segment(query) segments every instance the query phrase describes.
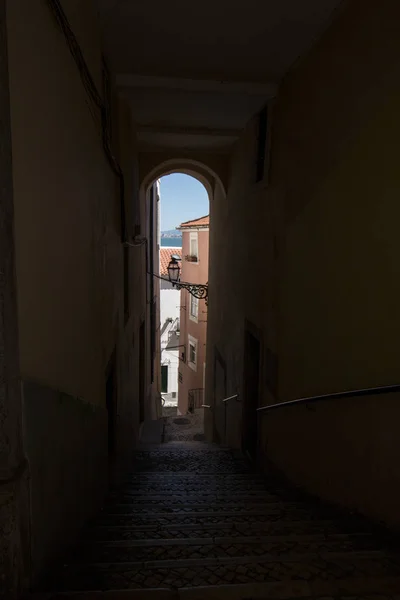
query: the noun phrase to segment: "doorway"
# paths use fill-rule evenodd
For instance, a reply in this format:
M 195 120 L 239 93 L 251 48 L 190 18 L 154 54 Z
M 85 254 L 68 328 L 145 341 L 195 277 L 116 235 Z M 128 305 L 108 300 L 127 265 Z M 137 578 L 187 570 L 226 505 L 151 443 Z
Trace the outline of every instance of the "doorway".
M 243 452 L 249 456 L 252 461 L 256 460 L 258 443 L 258 419 L 257 410 L 259 403 L 259 386 L 260 364 L 260 342 L 254 333 L 247 329 L 245 332 L 244 351 L 244 389 L 243 408 L 242 431 L 242 444 Z
M 161 393 L 168 393 L 168 368 L 169 368 L 168 364 L 166 365 L 161 365 Z
M 145 321 L 142 321 L 140 325 L 139 334 L 139 422 L 142 423 L 145 417 Z

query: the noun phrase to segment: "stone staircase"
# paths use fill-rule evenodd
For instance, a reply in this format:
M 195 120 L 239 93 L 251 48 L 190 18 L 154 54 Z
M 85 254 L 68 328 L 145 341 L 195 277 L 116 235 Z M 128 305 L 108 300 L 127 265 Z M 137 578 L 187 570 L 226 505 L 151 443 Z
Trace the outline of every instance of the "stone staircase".
M 39 596 L 48 599 L 63 598 L 117 600 L 142 599 L 179 600 L 252 600 L 264 598 L 382 599 L 400 600 L 400 557 L 392 543 L 372 531 L 360 517 L 344 514 L 307 498 L 270 477 L 252 472 L 241 456 L 219 447 L 198 443 L 170 443 L 139 452 L 132 473 L 124 485 L 112 493 L 100 517 L 88 526 L 78 547 L 61 568 L 53 571 L 43 584 Z

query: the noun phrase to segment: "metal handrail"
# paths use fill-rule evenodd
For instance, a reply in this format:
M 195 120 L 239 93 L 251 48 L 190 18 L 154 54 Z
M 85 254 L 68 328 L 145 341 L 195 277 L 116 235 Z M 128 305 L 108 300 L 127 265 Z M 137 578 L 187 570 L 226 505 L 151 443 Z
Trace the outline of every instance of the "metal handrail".
M 234 394 L 236 395 L 233 395 L 222 400 L 222 403 L 226 403 L 231 400 L 233 399 L 237 399 L 239 398 L 239 394 Z
M 306 404 L 335 399 L 339 399 L 351 397 L 357 397 L 379 395 L 400 392 L 400 384 L 393 385 L 345 391 L 297 399 L 265 406 L 256 409 L 257 412 L 266 412 L 281 408 L 302 404 Z
M 211 405 L 204 404 L 200 405 L 204 408 L 212 409 L 210 408 L 212 408 Z

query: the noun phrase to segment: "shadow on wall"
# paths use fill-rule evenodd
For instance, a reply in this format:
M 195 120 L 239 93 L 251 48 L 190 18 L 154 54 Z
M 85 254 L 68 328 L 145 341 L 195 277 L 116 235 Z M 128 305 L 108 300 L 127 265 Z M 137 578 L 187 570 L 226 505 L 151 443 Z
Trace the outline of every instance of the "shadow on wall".
M 100 509 L 108 484 L 107 414 L 105 408 L 96 407 L 77 398 L 26 380 L 23 384 L 24 442 L 30 467 L 31 489 L 32 580 L 36 583 L 43 570 L 63 555 L 68 547 L 75 541 L 78 533 L 87 519 Z
M 305 405 L 294 406 L 264 414 L 260 421 L 262 446 L 265 457 L 269 460 L 291 480 L 323 498 L 359 511 L 400 531 L 400 472 L 399 468 L 400 440 L 398 433 L 398 423 L 400 419 L 400 393 L 387 396 L 376 396 L 323 402 L 314 405 L 310 411 Z

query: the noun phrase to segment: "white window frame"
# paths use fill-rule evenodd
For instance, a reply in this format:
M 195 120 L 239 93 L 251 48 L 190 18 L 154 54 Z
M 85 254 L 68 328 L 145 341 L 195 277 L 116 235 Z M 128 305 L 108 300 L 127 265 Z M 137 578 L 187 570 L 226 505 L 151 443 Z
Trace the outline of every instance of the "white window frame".
M 195 264 L 199 262 L 199 256 L 198 237 L 198 233 L 197 231 L 195 232 L 190 232 L 189 245 L 189 255 L 192 256 L 196 256 L 198 260 L 194 261 L 194 265 Z M 194 244 L 195 242 L 196 251 L 194 252 L 192 248 L 193 248 L 192 244 Z
M 189 319 L 197 323 L 198 322 L 199 312 L 199 299 L 190 294 Z M 195 311 L 193 311 L 193 307 L 197 307 Z
M 190 335 L 188 335 L 188 365 L 193 371 L 197 371 L 198 348 L 198 340 Z M 191 356 L 191 350 L 190 346 L 193 346 L 195 353 L 195 360 L 194 362 L 190 360 Z

